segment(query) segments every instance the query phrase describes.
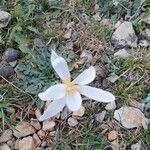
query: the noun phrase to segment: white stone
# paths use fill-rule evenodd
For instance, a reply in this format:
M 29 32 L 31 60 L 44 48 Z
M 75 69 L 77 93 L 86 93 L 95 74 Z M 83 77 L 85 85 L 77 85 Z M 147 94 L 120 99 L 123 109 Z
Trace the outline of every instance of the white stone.
M 107 110 L 115 110 L 116 108 L 116 103 L 117 102 L 113 101 L 109 103 L 105 106 L 106 111 Z
M 79 109 L 79 110 L 73 112 L 73 116 L 77 116 L 82 117 L 83 116 L 85 112 L 85 109 L 82 105 Z
M 114 52 L 114 57 L 119 59 L 123 58 L 124 59 L 129 58 L 131 56 L 127 51 L 126 49 L 120 49 L 120 50 L 115 53 Z
M 70 27 L 70 30 L 69 28 L 63 36 L 64 39 L 70 39 L 72 34 L 72 29 Z
M 78 123 L 78 121 L 74 118 L 70 117 L 68 120 L 68 122 L 69 126 L 73 127 L 77 125 Z
M 137 47 L 137 36 L 136 36 L 131 22 L 128 22 L 126 21 L 122 23 L 116 30 L 113 34 L 112 37 L 112 42 L 114 43 L 115 47 L 122 47 L 126 46 L 133 47 Z
M 3 28 L 7 26 L 11 18 L 11 16 L 8 12 L 0 10 L 0 28 Z
M 144 114 L 138 109 L 137 108 L 124 106 L 117 110 L 115 110 L 114 114 L 114 118 L 126 128 L 130 129 L 133 128 L 137 128 L 141 126 L 142 126 L 146 129 L 147 122 L 147 118 L 145 118 Z

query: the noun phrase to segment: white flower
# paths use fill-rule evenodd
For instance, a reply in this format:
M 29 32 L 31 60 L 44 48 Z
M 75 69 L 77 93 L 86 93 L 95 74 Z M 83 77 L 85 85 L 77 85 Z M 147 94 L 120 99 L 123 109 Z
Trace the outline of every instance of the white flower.
M 72 81 L 71 80 L 70 74 L 67 63 L 63 58 L 59 56 L 53 51 L 52 52 L 51 57 L 51 61 L 52 65 L 56 72 L 62 80 L 64 82 L 60 84 L 57 84 L 48 88 L 45 92 L 39 93 L 39 98 L 44 101 L 53 100 L 53 101 L 48 107 L 44 113 L 39 119 L 41 121 L 45 120 L 51 117 L 52 117 L 58 113 L 63 109 L 66 104 L 71 111 L 75 111 L 79 109 L 82 105 L 82 101 L 81 94 L 88 97 L 89 98 L 95 100 L 99 102 L 110 102 L 115 100 L 115 99 L 114 95 L 109 92 L 105 91 L 101 89 L 94 88 L 87 85 L 95 79 L 96 73 L 95 68 L 92 66 L 87 69 L 80 74 L 77 78 Z

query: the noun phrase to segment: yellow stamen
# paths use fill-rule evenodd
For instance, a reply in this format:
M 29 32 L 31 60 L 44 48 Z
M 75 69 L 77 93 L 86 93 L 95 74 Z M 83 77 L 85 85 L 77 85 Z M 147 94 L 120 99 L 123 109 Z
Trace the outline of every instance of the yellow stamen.
M 67 80 L 64 80 L 64 82 L 66 85 L 66 92 L 68 95 L 73 94 L 73 93 L 78 91 L 79 92 L 80 91 L 80 87 L 79 86 L 74 84 L 74 82 L 69 79 L 65 79 Z

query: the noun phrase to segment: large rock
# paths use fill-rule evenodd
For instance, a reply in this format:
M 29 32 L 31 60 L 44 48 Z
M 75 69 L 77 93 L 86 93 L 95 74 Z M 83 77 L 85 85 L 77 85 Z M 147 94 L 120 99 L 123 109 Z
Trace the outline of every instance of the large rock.
M 8 12 L 0 10 L 0 28 L 3 28 L 7 26 L 11 18 L 11 16 Z
M 11 129 L 8 129 L 4 131 L 0 137 L 0 143 L 9 141 L 13 136 L 12 131 Z
M 35 133 L 36 130 L 35 129 L 33 126 L 30 126 L 32 125 L 27 122 L 22 122 L 21 124 L 17 125 L 15 129 L 14 128 L 13 132 L 14 130 L 13 135 L 18 138 L 27 136 Z
M 18 146 L 19 146 L 19 150 L 35 150 L 36 148 L 33 138 L 31 136 L 27 136 L 29 137 L 26 137 L 19 141 Z
M 146 129 L 147 129 L 148 121 L 147 117 L 146 119 L 143 113 L 138 109 L 137 108 L 124 106 L 117 110 L 115 110 L 114 114 L 114 118 L 122 124 L 122 126 L 123 126 L 129 129 L 134 128 L 138 128 L 138 127 L 142 126 Z
M 131 22 L 128 22 L 126 21 L 120 25 L 113 34 L 112 37 L 112 41 L 115 46 L 115 47 L 119 48 L 127 46 L 128 47 L 137 47 L 137 36 L 136 36 Z

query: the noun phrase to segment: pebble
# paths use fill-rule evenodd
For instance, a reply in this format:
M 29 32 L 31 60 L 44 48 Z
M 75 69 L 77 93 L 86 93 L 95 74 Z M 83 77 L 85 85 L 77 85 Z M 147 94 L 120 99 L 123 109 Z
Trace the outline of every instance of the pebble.
M 136 108 L 141 109 L 139 110 L 144 111 L 145 105 L 145 103 L 141 103 L 135 100 L 133 100 L 129 102 L 129 105 Z
M 75 116 L 82 117 L 83 116 L 85 112 L 85 108 L 82 106 L 78 109 L 80 110 L 74 111 L 72 115 Z
M 0 69 L 0 75 L 4 77 L 4 78 L 8 78 L 14 75 L 15 73 L 15 72 L 12 66 L 8 65 L 4 66 L 3 65 Z
M 43 125 L 42 130 L 45 131 L 50 131 L 54 130 L 54 128 L 56 124 L 53 120 L 49 121 L 50 120 L 47 120 L 43 122 Z
M 114 58 L 121 59 L 126 59 L 130 57 L 131 56 L 127 51 L 126 49 L 120 49 L 120 50 L 114 53 Z
M 69 28 L 63 36 L 63 38 L 67 40 L 71 38 L 72 33 L 72 29 L 70 27 L 70 30 Z
M 1 146 L 0 144 L 0 150 L 11 150 L 9 146 L 5 143 L 4 142 Z
M 41 143 L 41 141 L 37 134 L 34 134 L 33 137 L 34 142 L 36 146 L 39 146 Z
M 119 76 L 115 74 L 110 76 L 106 79 L 112 83 L 115 83 L 119 78 Z
M 68 119 L 68 123 L 70 127 L 73 127 L 77 125 L 78 123 L 77 119 L 71 117 Z
M 143 113 L 138 109 L 133 107 L 124 106 L 122 107 L 114 112 L 114 117 L 118 122 L 122 124 L 122 126 L 123 126 L 128 129 L 137 128 L 141 126 L 143 126 L 144 129 L 147 129 L 148 123 L 148 119 L 146 118 L 145 117 Z
M 37 130 L 40 130 L 41 129 L 41 125 L 38 120 L 31 120 L 30 124 Z
M 21 124 L 17 125 L 15 129 L 13 131 L 13 135 L 18 138 L 27 136 L 35 133 L 36 130 L 35 129 L 30 123 L 26 122 L 22 122 Z
M 111 111 L 111 110 L 115 110 L 116 108 L 116 103 L 117 102 L 113 101 L 109 103 L 105 106 L 105 109 Z
M 40 129 L 37 133 L 41 140 L 42 139 L 44 138 L 46 134 L 45 135 L 45 131 L 41 130 Z
M 36 148 L 33 138 L 31 136 L 27 136 L 29 137 L 26 137 L 19 141 L 18 147 L 19 145 L 19 150 L 35 150 Z
M 95 120 L 100 123 L 102 123 L 103 122 L 106 115 L 106 111 L 105 110 L 95 115 Z
M 136 37 L 135 32 L 134 30 L 131 22 L 126 21 L 124 22 L 119 26 L 118 27 L 114 33 L 113 33 L 112 37 L 112 41 L 115 46 L 115 47 L 120 48 L 127 46 L 128 48 L 128 46 L 131 47 L 137 47 L 137 35 Z
M 13 133 L 11 129 L 8 129 L 4 131 L 0 137 L 0 143 L 9 141 L 13 136 Z
M 0 10 L 0 28 L 3 28 L 7 26 L 11 19 L 11 16 L 8 12 Z
M 40 110 L 37 108 L 35 111 L 35 115 L 37 119 L 41 117 L 41 115 L 42 115 Z
M 8 48 L 4 53 L 2 57 L 3 60 L 8 62 L 12 62 L 17 60 L 18 58 L 18 51 L 12 48 Z
M 110 131 L 108 134 L 108 139 L 109 141 L 113 141 L 113 140 L 117 139 L 118 135 L 117 131 L 113 130 L 114 131 Z
M 147 47 L 150 46 L 150 42 L 146 40 L 140 40 L 139 43 L 139 45 L 143 47 Z
M 141 148 L 142 144 L 140 140 L 138 143 L 131 145 L 131 150 L 141 150 Z

